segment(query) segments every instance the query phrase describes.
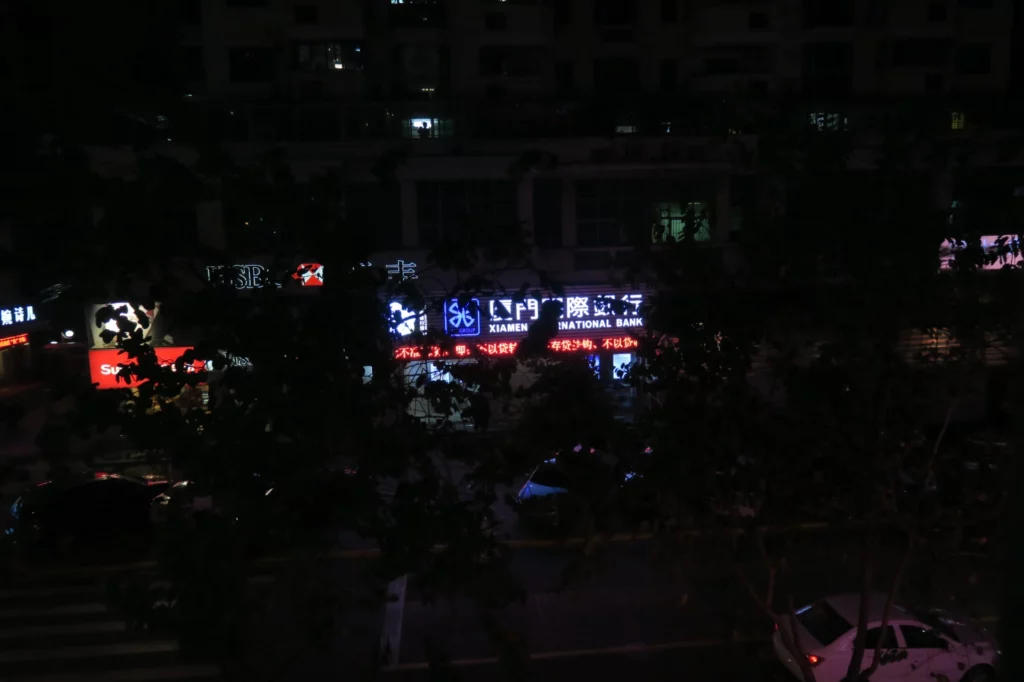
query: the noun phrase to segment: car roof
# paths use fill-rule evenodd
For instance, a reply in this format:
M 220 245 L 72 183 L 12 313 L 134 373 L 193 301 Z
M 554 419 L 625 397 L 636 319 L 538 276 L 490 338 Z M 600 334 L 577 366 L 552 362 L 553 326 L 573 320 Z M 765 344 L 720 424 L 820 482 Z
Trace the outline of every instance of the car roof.
M 826 597 L 823 601 L 827 602 L 836 612 L 855 627 L 859 621 L 861 596 L 859 593 L 849 593 Z M 880 592 L 876 592 L 868 594 L 867 622 L 871 624 L 881 622 L 884 615 L 885 605 L 888 595 Z M 889 613 L 889 621 L 893 622 L 909 620 L 916 620 L 912 613 L 904 607 L 893 604 Z

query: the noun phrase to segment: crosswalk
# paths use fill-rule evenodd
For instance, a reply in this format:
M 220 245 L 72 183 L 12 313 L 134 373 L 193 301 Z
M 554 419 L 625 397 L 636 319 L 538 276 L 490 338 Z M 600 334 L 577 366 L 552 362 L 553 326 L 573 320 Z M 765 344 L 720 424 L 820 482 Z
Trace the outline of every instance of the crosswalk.
M 218 679 L 218 670 L 215 666 L 183 663 L 179 658 L 177 642 L 170 638 L 128 630 L 123 619 L 106 605 L 104 586 L 100 581 L 85 582 L 13 584 L 0 589 L 0 682 L 198 682 Z

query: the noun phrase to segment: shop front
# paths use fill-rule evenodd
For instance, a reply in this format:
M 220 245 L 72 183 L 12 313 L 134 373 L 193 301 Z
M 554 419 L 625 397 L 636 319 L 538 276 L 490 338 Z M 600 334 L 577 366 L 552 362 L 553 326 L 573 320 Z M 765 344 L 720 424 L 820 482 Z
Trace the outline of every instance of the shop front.
M 35 375 L 31 345 L 33 332 L 42 326 L 33 305 L 12 305 L 0 308 L 0 386 L 13 386 L 27 384 L 35 380 Z
M 398 301 L 389 303 L 398 338 L 394 350 L 394 359 L 402 361 L 407 382 L 413 386 L 425 372 L 432 381 L 451 381 L 451 365 L 476 362 L 479 357 L 513 357 L 532 325 L 538 320 L 546 302 L 555 301 L 561 305 L 557 335 L 547 343 L 553 357 L 574 355 L 585 357 L 604 386 L 624 405 L 632 402 L 632 393 L 621 380 L 625 369 L 636 361 L 639 344 L 638 335 L 644 328 L 642 309 L 645 294 L 604 288 L 567 290 L 562 296 L 527 298 L 519 302 L 508 296 L 459 298 L 448 298 L 424 312 L 408 310 Z M 526 373 L 518 372 L 513 384 L 529 384 L 531 379 Z M 417 332 L 430 333 L 433 342 L 413 341 Z

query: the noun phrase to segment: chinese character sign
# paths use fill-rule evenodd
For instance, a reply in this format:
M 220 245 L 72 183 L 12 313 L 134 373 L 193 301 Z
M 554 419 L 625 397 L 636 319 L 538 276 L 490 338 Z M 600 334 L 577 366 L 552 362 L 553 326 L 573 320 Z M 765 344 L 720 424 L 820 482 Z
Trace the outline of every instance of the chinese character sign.
M 397 279 L 401 281 L 418 279 L 416 272 L 417 264 L 412 262 L 407 262 L 399 259 L 396 263 L 388 264 L 386 268 L 388 279 Z
M 0 326 L 9 326 L 36 321 L 37 319 L 33 306 L 19 306 L 17 307 L 0 309 Z
M 447 299 L 444 304 L 444 324 L 446 333 L 450 336 L 457 337 L 468 337 L 479 336 L 481 332 L 481 316 L 479 299 L 473 298 L 467 301 L 465 305 L 461 304 L 459 299 Z
M 526 333 L 530 324 L 538 319 L 543 305 L 552 300 L 561 305 L 558 327 L 559 331 L 569 331 L 636 328 L 643 326 L 643 318 L 640 312 L 643 301 L 643 294 L 593 296 L 573 295 L 562 297 L 539 299 L 527 299 L 518 303 L 511 299 L 492 299 L 488 301 L 487 308 L 489 318 L 483 329 L 487 334 Z
M 552 339 L 548 345 L 549 350 L 560 353 L 591 352 L 602 350 L 633 350 L 639 348 L 639 341 L 632 337 L 615 337 L 602 339 Z M 395 349 L 395 358 L 401 360 L 452 357 L 469 357 L 474 354 L 469 344 L 456 344 L 452 353 L 439 346 L 420 347 L 412 346 L 403 346 Z M 508 342 L 489 342 L 475 344 L 475 352 L 483 355 L 494 356 L 507 356 L 515 354 L 519 342 L 510 341 Z

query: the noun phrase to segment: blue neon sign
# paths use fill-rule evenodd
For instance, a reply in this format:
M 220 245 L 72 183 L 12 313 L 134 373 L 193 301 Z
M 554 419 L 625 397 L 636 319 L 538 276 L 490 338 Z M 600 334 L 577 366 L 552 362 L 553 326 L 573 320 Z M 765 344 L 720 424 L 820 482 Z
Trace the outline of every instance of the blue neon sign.
M 458 299 L 446 299 L 444 306 L 444 324 L 446 333 L 453 337 L 475 337 L 481 334 L 481 321 L 480 304 L 478 298 L 471 298 L 463 306 Z

